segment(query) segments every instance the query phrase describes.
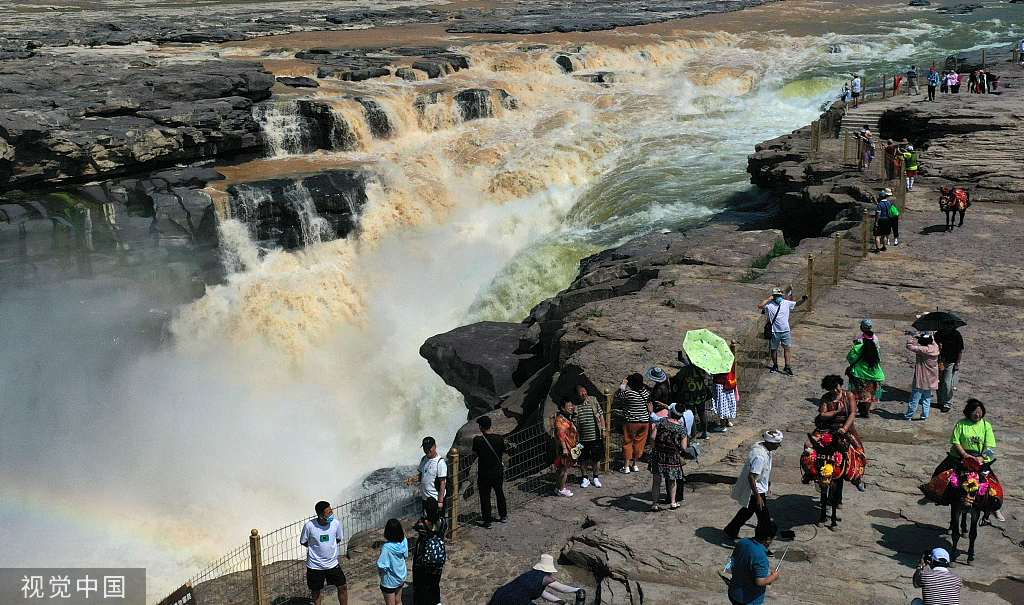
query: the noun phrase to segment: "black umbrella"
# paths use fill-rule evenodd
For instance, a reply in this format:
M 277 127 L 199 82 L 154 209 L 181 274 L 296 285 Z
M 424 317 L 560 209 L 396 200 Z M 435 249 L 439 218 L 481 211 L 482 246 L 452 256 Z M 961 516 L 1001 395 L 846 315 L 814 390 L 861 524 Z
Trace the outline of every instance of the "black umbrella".
M 967 325 L 966 322 L 956 315 L 950 312 L 935 311 L 921 316 L 913 322 L 912 326 L 919 331 L 937 331 L 945 327 L 950 328 L 959 328 Z

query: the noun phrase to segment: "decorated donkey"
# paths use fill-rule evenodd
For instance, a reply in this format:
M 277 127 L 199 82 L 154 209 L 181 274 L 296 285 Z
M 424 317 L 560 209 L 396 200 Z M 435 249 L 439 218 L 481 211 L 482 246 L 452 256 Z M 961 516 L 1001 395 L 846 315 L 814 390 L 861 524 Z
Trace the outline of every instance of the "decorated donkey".
M 975 545 L 978 531 L 979 517 L 983 514 L 987 515 L 999 509 L 1002 505 L 1004 490 L 995 473 L 972 457 L 967 457 L 955 467 L 944 471 L 933 477 L 930 482 L 921 486 L 922 491 L 926 497 L 938 504 L 950 506 L 950 530 L 953 549 L 957 552 L 959 539 L 965 534 L 969 536 L 968 562 L 975 560 Z M 970 525 L 968 530 L 967 518 L 970 514 Z
M 828 520 L 828 507 L 831 506 L 831 518 L 830 529 L 836 528 L 838 524 L 837 508 L 842 503 L 843 481 L 848 480 L 855 484 L 861 481 L 864 469 L 863 449 L 856 445 L 855 440 L 847 433 L 830 430 L 817 430 L 809 434 L 801 460 L 804 483 L 816 482 L 820 493 L 820 512 L 817 524 L 821 525 Z

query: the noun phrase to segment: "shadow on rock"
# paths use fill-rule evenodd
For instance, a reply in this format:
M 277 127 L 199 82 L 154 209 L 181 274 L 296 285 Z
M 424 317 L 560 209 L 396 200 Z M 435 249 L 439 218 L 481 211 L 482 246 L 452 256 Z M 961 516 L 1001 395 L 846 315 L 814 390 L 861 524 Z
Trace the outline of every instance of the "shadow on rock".
M 818 494 L 788 494 L 769 501 L 768 506 L 774 521 L 781 528 L 793 528 L 813 524 L 817 521 L 819 513 L 819 503 Z M 807 490 L 814 489 L 808 485 Z
M 910 392 L 902 389 L 886 385 L 883 390 L 883 393 L 880 399 L 881 402 L 905 402 L 909 401 L 911 394 Z
M 940 225 L 934 225 L 923 228 L 919 233 L 922 235 L 928 235 L 947 231 L 947 226 L 944 224 Z
M 734 545 L 733 541 L 727 538 L 722 528 L 708 526 L 695 529 L 695 536 L 710 544 L 732 550 Z
M 595 505 L 604 508 L 615 508 L 626 511 L 639 512 L 647 512 L 651 509 L 650 491 L 645 491 L 635 494 L 626 494 L 616 497 L 599 497 L 592 500 Z
M 920 560 L 923 553 L 937 547 L 942 547 L 952 551 L 950 542 L 942 536 L 946 528 L 930 524 L 914 523 L 909 523 L 894 527 L 889 527 L 878 524 L 872 524 L 873 528 L 882 535 L 877 544 L 896 552 L 889 557 L 910 568 L 915 568 Z

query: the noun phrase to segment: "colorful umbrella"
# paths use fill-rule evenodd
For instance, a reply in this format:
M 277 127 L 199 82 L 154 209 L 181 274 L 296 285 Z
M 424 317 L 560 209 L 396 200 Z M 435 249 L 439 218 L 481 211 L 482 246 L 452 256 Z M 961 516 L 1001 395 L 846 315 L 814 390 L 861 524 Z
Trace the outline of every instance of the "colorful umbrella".
M 707 329 L 691 330 L 686 333 L 683 344 L 683 349 L 692 363 L 711 374 L 727 373 L 731 370 L 735 358 L 726 340 Z

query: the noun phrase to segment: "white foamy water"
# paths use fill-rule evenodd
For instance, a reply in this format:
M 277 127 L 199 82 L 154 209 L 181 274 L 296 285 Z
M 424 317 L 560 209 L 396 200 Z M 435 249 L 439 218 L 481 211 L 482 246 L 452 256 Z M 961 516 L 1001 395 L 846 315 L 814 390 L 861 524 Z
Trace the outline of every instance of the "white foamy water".
M 360 85 L 380 102 L 397 134 L 388 140 L 373 139 L 361 108 L 326 85 L 315 94 L 350 121 L 360 144 L 357 153 L 320 153 L 310 158 L 324 166 L 357 164 L 376 174 L 357 233 L 342 241 L 325 236 L 311 211 L 303 227 L 307 248 L 293 252 L 259 250 L 240 219 L 220 222 L 222 253 L 232 274 L 197 301 L 175 311 L 167 339 L 157 347 L 134 327 L 148 323 L 163 296 L 125 284 L 95 290 L 80 284 L 5 300 L 3 338 L 23 345 L 3 351 L 4 405 L 0 437 L 3 564 L 56 564 L 51 550 L 36 547 L 38 531 L 57 518 L 65 525 L 65 564 L 122 563 L 148 566 L 152 596 L 161 596 L 203 564 L 245 539 L 250 528 L 270 529 L 303 516 L 318 498 L 335 499 L 372 469 L 417 460 L 419 439 L 429 432 L 445 443 L 466 418 L 463 404 L 417 354 L 425 338 L 475 319 L 519 319 L 532 305 L 569 283 L 580 257 L 652 229 L 683 227 L 749 193 L 744 159 L 756 143 L 809 122 L 847 74 L 873 65 L 884 71 L 915 57 L 912 36 L 889 31 L 877 36 L 782 38 L 716 36 L 623 50 L 585 47 L 576 59 L 581 69 L 616 71 L 616 84 L 604 89 L 561 74 L 549 51 L 523 54 L 510 45 L 471 48 L 474 68 L 446 77 L 452 85 L 506 89 L 522 107 L 512 112 L 495 105 L 496 118 L 464 123 L 448 97 L 421 114 L 411 108 L 424 83 L 372 82 Z M 274 153 L 294 160 L 294 134 L 284 115 L 262 117 Z M 952 33 L 927 25 L 936 45 Z M 831 42 L 845 47 L 837 56 L 825 52 Z M 294 207 L 310 209 L 300 191 Z M 262 204 L 255 194 L 243 207 Z

